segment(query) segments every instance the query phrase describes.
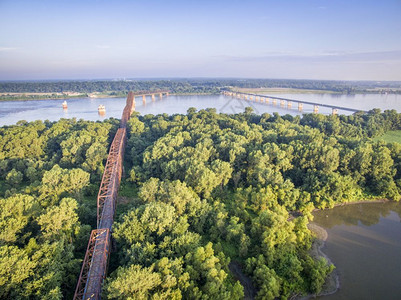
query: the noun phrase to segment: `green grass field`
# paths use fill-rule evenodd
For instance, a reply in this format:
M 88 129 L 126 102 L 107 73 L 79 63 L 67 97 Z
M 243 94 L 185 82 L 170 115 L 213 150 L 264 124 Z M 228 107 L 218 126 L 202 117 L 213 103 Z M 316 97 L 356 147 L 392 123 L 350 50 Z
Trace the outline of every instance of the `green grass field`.
M 375 141 L 382 140 L 388 143 L 394 142 L 401 143 L 401 130 L 396 130 L 394 131 L 389 131 L 383 135 L 379 137 L 374 138 Z

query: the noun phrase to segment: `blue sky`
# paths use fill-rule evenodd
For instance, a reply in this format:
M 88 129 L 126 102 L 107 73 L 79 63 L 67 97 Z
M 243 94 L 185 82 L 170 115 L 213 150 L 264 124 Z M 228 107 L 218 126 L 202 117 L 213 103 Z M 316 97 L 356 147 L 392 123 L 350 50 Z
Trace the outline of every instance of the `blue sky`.
M 67 0 L 29 0 L 0 0 L 0 80 L 51 79 L 140 78 L 179 77 L 225 77 L 325 79 L 348 80 L 401 80 L 401 0 L 361 1 L 324 0 L 228 1 L 179 1 Z

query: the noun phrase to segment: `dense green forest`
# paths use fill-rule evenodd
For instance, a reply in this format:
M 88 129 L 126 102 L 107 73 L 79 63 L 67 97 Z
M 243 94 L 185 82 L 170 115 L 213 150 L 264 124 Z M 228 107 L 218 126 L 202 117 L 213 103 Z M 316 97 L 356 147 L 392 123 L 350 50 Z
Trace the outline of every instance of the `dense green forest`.
M 233 266 L 239 268 L 252 282 L 257 299 L 288 298 L 297 295 L 320 292 L 326 276 L 334 269 L 323 259 L 314 259 L 310 252 L 314 237 L 306 225 L 313 219 L 312 212 L 315 208 L 330 208 L 336 204 L 364 199 L 385 198 L 399 201 L 401 191 L 401 144 L 374 140 L 387 131 L 401 129 L 401 115 L 393 110 L 382 113 L 378 110 L 347 116 L 329 116 L 309 114 L 303 116 L 255 115 L 249 107 L 241 114 L 218 114 L 215 109 L 197 111 L 191 107 L 186 115 L 133 115 L 129 122 L 129 137 L 126 150 L 125 173 L 120 192 L 118 209 L 113 231 L 115 250 L 112 254 L 108 276 L 103 289 L 105 299 L 243 299 L 244 289 L 230 271 Z M 90 231 L 96 224 L 96 195 L 108 147 L 117 128 L 118 120 L 112 119 L 102 122 L 78 121 L 72 120 L 24 122 L 0 128 L 0 298 L 25 299 L 49 299 L 70 298 L 75 287 Z
M 247 88 L 288 88 L 318 90 L 323 90 L 342 93 L 363 93 L 374 92 L 401 93 L 401 82 L 395 82 L 348 81 L 303 80 L 271 79 L 168 79 L 163 80 L 110 80 L 88 81 L 58 81 L 30 82 L 0 82 L 0 93 L 52 93 L 75 92 L 84 94 L 96 92 L 113 92 L 117 94 L 130 91 L 152 90 L 167 89 L 176 94 L 211 94 L 218 93 L 223 89 L 230 87 Z M 5 95 L 4 97 L 13 97 Z
M 55 122 L 39 121 L 28 123 L 22 120 L 15 125 L 0 128 L 0 299 L 60 299 L 64 295 L 66 299 L 72 298 L 91 229 L 96 225 L 96 196 L 109 144 L 119 124 L 119 120 L 110 120 L 100 123 L 72 119 Z

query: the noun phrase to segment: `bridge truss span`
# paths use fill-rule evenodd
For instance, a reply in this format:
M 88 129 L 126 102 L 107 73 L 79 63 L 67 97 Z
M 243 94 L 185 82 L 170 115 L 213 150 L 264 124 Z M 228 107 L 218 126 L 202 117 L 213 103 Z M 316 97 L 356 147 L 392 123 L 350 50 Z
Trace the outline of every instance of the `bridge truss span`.
M 116 207 L 118 190 L 120 185 L 123 169 L 123 161 L 127 135 L 127 124 L 131 115 L 135 110 L 135 96 L 144 96 L 151 95 L 153 100 L 155 95 L 159 95 L 161 99 L 164 94 L 168 95 L 169 91 L 145 91 L 141 92 L 129 92 L 124 110 L 123 111 L 120 126 L 117 131 L 112 142 L 109 152 L 101 182 L 97 199 L 97 229 L 92 230 L 74 296 L 74 300 L 82 299 L 86 300 L 91 299 L 100 299 L 101 295 L 103 282 L 106 277 L 111 248 L 112 228 Z

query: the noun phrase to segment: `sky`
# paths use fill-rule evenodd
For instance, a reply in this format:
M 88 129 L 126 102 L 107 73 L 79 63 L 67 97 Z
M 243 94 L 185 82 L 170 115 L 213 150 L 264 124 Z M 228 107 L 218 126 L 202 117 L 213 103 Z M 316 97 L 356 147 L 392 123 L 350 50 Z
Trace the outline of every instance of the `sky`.
M 0 80 L 41 80 L 64 79 L 214 77 L 350 80 L 401 81 L 401 0 L 274 0 L 241 0 L 189 0 L 185 1 L 171 0 L 0 0 Z

